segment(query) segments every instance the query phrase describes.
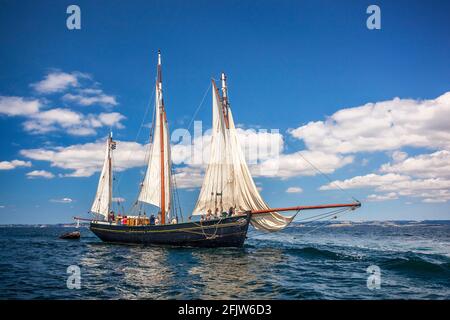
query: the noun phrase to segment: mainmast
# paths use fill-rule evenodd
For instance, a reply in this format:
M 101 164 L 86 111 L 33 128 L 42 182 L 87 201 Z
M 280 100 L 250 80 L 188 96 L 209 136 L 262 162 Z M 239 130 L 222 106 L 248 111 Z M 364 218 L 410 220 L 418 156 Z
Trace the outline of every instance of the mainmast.
M 162 81 L 162 69 L 161 54 L 158 50 L 157 75 L 155 87 L 155 114 L 153 131 L 149 158 L 148 156 L 147 170 L 139 192 L 138 201 L 150 204 L 160 208 L 161 216 L 161 224 L 166 224 L 166 214 L 170 210 L 171 204 L 171 167 L 169 135 L 168 125 L 163 96 Z
M 161 224 L 165 224 L 165 215 L 166 217 L 165 206 L 165 158 L 164 153 L 165 147 L 164 142 L 165 144 L 164 137 L 164 128 L 163 124 L 166 119 L 165 115 L 164 102 L 162 92 L 162 81 L 161 58 L 161 54 L 159 49 L 158 52 L 158 57 L 157 78 L 158 86 L 160 101 L 160 133 L 160 162 L 161 170 L 160 174 L 161 180 L 160 178 L 161 189 L 160 194 L 161 200 L 160 198 L 161 207 L 160 205 L 161 213 Z

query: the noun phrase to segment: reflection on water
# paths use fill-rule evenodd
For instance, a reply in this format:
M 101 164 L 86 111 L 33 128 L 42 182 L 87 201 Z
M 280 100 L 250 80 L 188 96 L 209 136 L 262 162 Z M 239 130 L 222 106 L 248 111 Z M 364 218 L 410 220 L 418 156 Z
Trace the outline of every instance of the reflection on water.
M 201 249 L 162 247 L 120 246 L 92 243 L 87 245 L 89 249 L 81 256 L 80 263 L 84 270 L 83 281 L 84 287 L 90 291 L 96 291 L 103 297 L 113 297 L 121 299 L 161 299 L 169 297 L 177 299 L 234 299 L 245 297 L 249 299 L 258 298 L 253 293 L 263 289 L 264 283 L 258 280 L 262 277 L 273 277 L 272 272 L 275 265 L 287 259 L 283 255 L 281 250 L 272 249 L 268 250 L 230 249 Z
M 216 299 L 235 299 L 240 296 L 249 296 L 249 293 L 258 288 L 259 284 L 256 283 L 255 266 L 246 249 L 211 249 L 194 252 L 193 254 L 198 260 L 199 264 L 188 271 L 191 276 L 197 276 L 199 280 L 197 283 L 202 286 L 202 290 L 197 297 L 203 299 L 215 298 Z

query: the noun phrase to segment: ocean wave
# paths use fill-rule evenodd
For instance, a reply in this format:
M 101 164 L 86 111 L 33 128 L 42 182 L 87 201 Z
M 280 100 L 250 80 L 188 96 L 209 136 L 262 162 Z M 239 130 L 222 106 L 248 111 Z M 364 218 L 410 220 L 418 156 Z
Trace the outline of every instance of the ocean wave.
M 393 258 L 386 261 L 381 264 L 381 267 L 389 270 L 403 272 L 416 275 L 427 277 L 431 275 L 436 276 L 440 276 L 445 277 L 450 279 L 450 262 L 442 262 L 434 261 L 434 262 L 426 260 L 418 256 L 407 256 L 405 257 Z

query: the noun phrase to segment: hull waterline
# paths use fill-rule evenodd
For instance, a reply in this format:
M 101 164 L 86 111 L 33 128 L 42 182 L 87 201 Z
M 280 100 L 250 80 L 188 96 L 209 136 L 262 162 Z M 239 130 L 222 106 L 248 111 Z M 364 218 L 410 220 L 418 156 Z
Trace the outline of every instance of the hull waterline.
M 129 226 L 119 225 L 103 222 L 92 221 L 90 224 L 90 230 L 104 242 L 115 243 L 149 245 L 188 246 L 193 247 L 242 247 L 245 241 L 251 214 L 208 221 L 161 225 Z

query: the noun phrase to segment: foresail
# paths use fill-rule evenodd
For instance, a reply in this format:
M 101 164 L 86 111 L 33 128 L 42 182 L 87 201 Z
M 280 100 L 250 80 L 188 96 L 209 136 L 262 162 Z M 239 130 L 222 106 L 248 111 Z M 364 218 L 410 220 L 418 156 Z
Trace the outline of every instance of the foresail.
M 156 89 L 156 99 L 155 122 L 153 138 L 145 177 L 142 183 L 139 195 L 137 200 L 160 207 L 161 207 L 161 155 L 161 131 L 162 133 L 164 149 L 163 153 L 164 161 L 164 175 L 165 209 L 167 213 L 170 209 L 171 190 L 170 175 L 170 148 L 169 133 L 167 123 L 164 118 L 164 114 L 161 118 L 161 112 L 162 98 L 157 84 Z M 160 121 L 162 117 L 164 121 Z
M 107 142 L 104 162 L 103 165 L 99 180 L 96 194 L 90 212 L 95 213 L 107 218 L 108 214 L 110 210 L 112 198 L 112 187 L 111 166 L 112 166 L 110 154 L 110 146 L 111 138 L 109 137 Z
M 214 212 L 214 208 L 220 204 L 222 208 L 226 208 L 226 204 L 230 202 L 230 192 L 221 192 L 231 188 L 227 188 L 227 181 L 223 178 L 228 176 L 228 166 L 226 156 L 226 136 L 223 128 L 223 124 L 220 116 L 219 115 L 219 103 L 215 86 L 212 89 L 213 119 L 212 134 L 210 148 L 210 156 L 205 173 L 205 175 L 196 206 L 193 213 L 195 215 L 205 214 L 209 208 Z
M 262 198 L 256 186 L 246 163 L 245 157 L 239 142 L 231 110 L 232 109 L 228 109 L 230 141 L 231 140 L 230 146 L 232 147 L 231 154 L 234 155 L 234 168 L 236 185 L 235 190 L 239 205 L 239 208 L 246 210 L 260 210 L 270 208 Z M 256 216 L 252 216 L 251 223 L 256 229 L 272 232 L 282 230 L 291 223 L 295 216 L 284 216 L 277 212 L 270 212 L 272 213 L 263 214 Z
M 238 211 L 256 210 L 267 209 L 269 208 L 260 195 L 257 189 L 249 170 L 242 150 L 239 141 L 231 110 L 228 105 L 227 110 L 223 110 L 222 103 L 217 89 L 213 81 L 213 124 L 211 144 L 210 158 L 205 172 L 205 176 L 196 206 L 193 213 L 195 215 L 205 214 L 209 210 L 214 213 L 217 207 L 220 212 L 227 211 L 231 207 Z M 292 221 L 293 217 L 285 217 L 275 212 L 252 217 L 251 223 L 255 228 L 270 231 L 277 231 L 283 229 Z

